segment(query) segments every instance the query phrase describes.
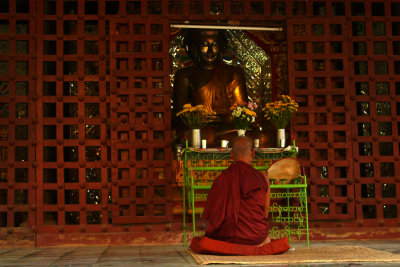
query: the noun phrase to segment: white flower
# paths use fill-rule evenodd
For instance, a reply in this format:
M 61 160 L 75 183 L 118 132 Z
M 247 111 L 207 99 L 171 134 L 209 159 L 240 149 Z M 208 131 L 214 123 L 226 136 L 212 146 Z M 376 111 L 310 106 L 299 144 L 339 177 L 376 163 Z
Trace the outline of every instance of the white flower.
M 252 123 L 256 122 L 255 121 L 255 117 L 252 117 Z

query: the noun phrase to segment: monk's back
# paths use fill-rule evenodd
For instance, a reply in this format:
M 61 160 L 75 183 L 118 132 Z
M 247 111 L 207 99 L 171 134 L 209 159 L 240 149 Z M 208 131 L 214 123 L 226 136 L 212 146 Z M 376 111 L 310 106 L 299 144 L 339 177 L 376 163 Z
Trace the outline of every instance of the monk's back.
M 266 192 L 261 189 L 257 189 L 259 190 L 254 191 L 252 195 L 247 198 L 241 199 L 241 203 L 240 208 L 237 226 L 237 233 L 235 238 L 230 242 L 235 243 L 253 245 L 257 245 L 264 241 L 268 234 L 268 225 L 264 209 L 265 201 L 265 194 Z
M 210 192 L 206 208 L 204 212 L 205 216 L 210 222 L 206 230 L 206 236 L 215 239 L 240 244 L 257 245 L 263 242 L 268 236 L 268 225 L 264 209 L 265 203 L 265 197 L 268 186 L 263 176 L 251 166 L 243 162 L 237 162 L 233 164 L 217 178 Z M 217 214 L 218 212 L 225 214 Z M 219 226 L 219 222 L 223 221 Z

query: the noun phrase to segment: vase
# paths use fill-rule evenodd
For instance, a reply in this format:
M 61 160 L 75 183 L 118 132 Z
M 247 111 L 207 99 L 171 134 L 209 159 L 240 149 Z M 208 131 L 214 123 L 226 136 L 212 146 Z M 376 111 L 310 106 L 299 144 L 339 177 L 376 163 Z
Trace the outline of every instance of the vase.
M 245 136 L 246 130 L 244 129 L 237 129 L 238 136 Z
M 285 129 L 277 129 L 277 147 L 285 147 L 285 143 L 286 139 L 285 134 Z
M 191 141 L 192 147 L 196 148 L 200 148 L 201 144 L 201 138 L 200 129 L 192 129 Z

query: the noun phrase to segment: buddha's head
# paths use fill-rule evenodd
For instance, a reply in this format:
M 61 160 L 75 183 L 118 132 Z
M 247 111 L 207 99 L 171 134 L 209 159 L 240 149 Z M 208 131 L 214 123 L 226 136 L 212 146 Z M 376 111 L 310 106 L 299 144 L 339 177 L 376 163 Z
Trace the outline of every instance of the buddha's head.
M 227 41 L 225 35 L 223 31 L 203 29 L 198 30 L 189 30 L 186 38 L 186 42 L 189 54 L 192 58 L 195 64 L 201 65 L 202 67 L 207 69 L 211 69 L 215 68 L 216 64 L 222 60 L 222 53 L 226 46 Z

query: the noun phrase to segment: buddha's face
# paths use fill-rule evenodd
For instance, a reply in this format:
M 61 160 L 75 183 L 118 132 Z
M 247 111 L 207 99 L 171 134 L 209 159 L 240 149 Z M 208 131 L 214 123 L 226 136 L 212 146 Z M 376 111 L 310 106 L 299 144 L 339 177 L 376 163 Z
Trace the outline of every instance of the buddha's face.
M 214 68 L 216 63 L 221 59 L 221 45 L 218 39 L 218 32 L 210 30 L 211 31 L 203 31 L 199 32 L 197 43 L 197 49 L 199 57 L 200 64 L 202 64 L 206 68 Z

